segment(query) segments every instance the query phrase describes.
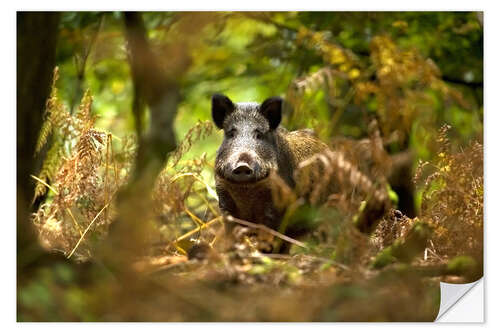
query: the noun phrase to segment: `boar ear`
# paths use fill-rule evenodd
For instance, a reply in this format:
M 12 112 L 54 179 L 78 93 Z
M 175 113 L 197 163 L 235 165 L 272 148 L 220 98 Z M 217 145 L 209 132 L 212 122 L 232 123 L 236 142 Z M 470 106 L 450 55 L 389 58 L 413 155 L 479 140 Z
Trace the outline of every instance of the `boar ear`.
M 234 110 L 234 104 L 227 96 L 219 94 L 214 94 L 212 97 L 212 117 L 214 122 L 218 128 L 222 129 L 225 117 Z
M 270 128 L 273 130 L 277 128 L 281 121 L 283 99 L 279 97 L 272 97 L 265 100 L 261 105 L 259 110 L 264 117 L 269 121 Z

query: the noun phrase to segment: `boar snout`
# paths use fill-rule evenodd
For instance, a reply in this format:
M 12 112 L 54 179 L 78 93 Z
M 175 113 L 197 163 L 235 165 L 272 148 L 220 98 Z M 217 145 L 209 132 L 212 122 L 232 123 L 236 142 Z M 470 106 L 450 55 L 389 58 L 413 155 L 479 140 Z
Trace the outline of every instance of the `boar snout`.
M 254 171 L 247 162 L 239 162 L 236 166 L 232 171 L 232 179 L 237 182 L 245 182 L 252 181 L 254 178 Z
M 258 180 L 260 171 L 260 166 L 257 160 L 256 156 L 252 156 L 253 154 L 245 152 L 239 155 L 235 162 L 230 169 L 230 180 L 235 182 L 242 183 L 254 182 Z

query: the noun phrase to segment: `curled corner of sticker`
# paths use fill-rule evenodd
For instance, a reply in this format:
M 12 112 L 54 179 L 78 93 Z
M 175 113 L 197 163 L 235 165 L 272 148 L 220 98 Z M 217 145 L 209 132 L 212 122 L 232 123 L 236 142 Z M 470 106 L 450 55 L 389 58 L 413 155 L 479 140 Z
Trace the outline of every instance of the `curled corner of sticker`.
M 439 322 L 443 320 L 442 316 L 450 310 L 455 304 L 475 286 L 481 282 L 482 286 L 482 278 L 474 282 L 465 284 L 452 284 L 448 283 L 440 282 L 440 291 L 441 295 L 439 312 L 435 320 L 435 321 Z

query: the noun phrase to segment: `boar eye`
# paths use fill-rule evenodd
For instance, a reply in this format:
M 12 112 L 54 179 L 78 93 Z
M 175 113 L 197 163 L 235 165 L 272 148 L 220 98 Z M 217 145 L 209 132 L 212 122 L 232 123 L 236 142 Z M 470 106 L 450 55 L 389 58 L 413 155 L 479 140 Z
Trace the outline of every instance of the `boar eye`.
M 257 130 L 256 133 L 256 139 L 261 140 L 264 138 L 264 133 L 261 133 L 263 132 Z
M 229 138 L 233 138 L 235 135 L 236 130 L 233 128 L 231 128 L 226 134 L 227 137 Z

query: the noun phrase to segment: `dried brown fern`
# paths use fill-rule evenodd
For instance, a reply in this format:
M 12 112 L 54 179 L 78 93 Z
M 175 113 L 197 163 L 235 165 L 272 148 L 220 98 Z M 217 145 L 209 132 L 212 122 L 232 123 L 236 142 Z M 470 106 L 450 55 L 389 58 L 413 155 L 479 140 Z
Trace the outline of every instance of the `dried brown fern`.
M 164 231 L 161 237 L 165 242 L 170 243 L 183 233 L 201 226 L 216 217 L 220 214 L 217 208 L 217 196 L 212 186 L 205 181 L 202 175 L 202 171 L 208 168 L 214 168 L 206 161 L 206 153 L 199 158 L 195 158 L 176 163 L 175 167 L 167 166 L 157 179 L 153 193 L 154 209 L 157 216 L 158 216 L 161 227 Z M 213 235 L 211 229 L 203 232 Z M 194 238 L 202 236 L 200 234 L 196 234 Z M 188 243 L 186 250 L 191 246 Z
M 353 105 L 372 115 L 363 119 L 366 123 L 358 127 L 358 131 L 369 127 L 369 123 L 375 114 L 379 121 L 380 135 L 384 145 L 398 146 L 403 151 L 407 146 L 412 127 L 418 119 L 422 126 L 434 124 L 435 119 L 433 111 L 435 102 L 429 94 L 430 89 L 435 92 L 449 105 L 457 105 L 466 109 L 471 109 L 459 90 L 445 83 L 442 79 L 438 68 L 431 60 L 424 57 L 415 49 L 402 49 L 388 36 L 381 35 L 373 37 L 370 47 L 370 56 L 368 61 L 361 61 L 355 56 L 332 41 L 327 32 L 314 31 L 301 27 L 298 36 L 298 43 L 316 52 L 324 58 L 324 67 L 295 79 L 289 86 L 287 97 L 294 111 L 286 120 L 292 128 L 311 127 L 310 119 L 315 118 L 317 112 L 310 97 L 322 92 L 331 116 L 327 126 L 322 123 L 312 123 L 320 137 L 330 138 L 336 132 L 336 128 L 348 105 Z M 432 131 L 433 136 L 438 135 Z
M 380 205 L 383 211 L 387 208 L 388 202 L 388 195 L 386 189 L 386 183 L 380 179 L 378 184 L 371 180 L 356 167 L 353 163 L 346 159 L 344 153 L 337 151 L 328 151 L 321 154 L 317 154 L 306 160 L 300 163 L 298 169 L 295 173 L 295 178 L 299 195 L 308 194 L 308 198 L 313 204 L 324 201 L 328 198 L 334 199 L 341 195 L 345 194 L 349 195 L 351 200 L 356 197 L 358 199 L 352 201 L 357 204 L 356 208 L 358 208 L 361 201 L 367 200 L 373 202 L 376 206 Z
M 441 149 L 434 163 L 421 164 L 416 176 L 416 182 L 422 186 L 423 193 L 422 198 L 422 214 L 435 229 L 434 235 L 431 239 L 434 250 L 440 255 L 450 257 L 457 255 L 471 255 L 482 263 L 483 243 L 483 148 L 482 144 L 475 142 L 457 152 L 453 152 L 447 137 L 450 126 L 442 126 L 438 139 Z M 432 172 L 427 176 L 423 178 L 423 168 L 431 168 Z
M 50 200 L 41 206 L 34 216 L 34 222 L 39 228 L 42 242 L 50 248 L 57 249 L 68 254 L 82 239 L 88 228 L 91 224 L 101 228 L 101 234 L 105 229 L 110 220 L 108 213 L 97 218 L 99 212 L 106 205 L 110 204 L 111 196 L 109 192 L 115 192 L 123 182 L 117 179 L 117 170 L 115 169 L 115 187 L 111 191 L 109 184 L 103 184 L 103 173 L 107 176 L 108 158 L 103 159 L 104 146 L 109 152 L 111 143 L 108 133 L 94 129 L 94 117 L 91 110 L 92 98 L 88 90 L 84 95 L 78 113 L 72 117 L 67 111 L 59 100 L 55 84 L 58 77 L 56 70 L 51 96 L 47 104 L 46 125 L 38 143 L 42 147 L 45 139 L 50 133 L 46 131 L 51 129 L 52 139 L 52 144 L 44 161 L 41 173 L 37 179 L 38 183 L 35 198 L 44 193 L 47 187 L 53 188 L 54 195 Z M 78 254 L 88 253 L 88 248 L 84 247 Z
M 214 127 L 211 121 L 198 121 L 195 126 L 189 129 L 184 138 L 178 145 L 177 149 L 171 154 L 169 161 L 169 167 L 175 167 L 183 156 L 187 153 L 192 146 L 194 144 L 198 141 L 203 139 L 213 133 Z
M 46 108 L 44 114 L 44 119 L 36 145 L 35 152 L 37 155 L 47 143 L 50 137 L 51 139 L 50 145 L 38 176 L 42 181 L 48 183 L 53 181 L 57 170 L 65 154 L 64 149 L 64 136 L 68 134 L 68 130 L 71 125 L 71 117 L 59 98 L 56 84 L 59 77 L 59 71 L 57 66 L 54 70 L 53 79 L 50 96 L 46 103 Z M 35 187 L 33 202 L 39 197 L 46 193 L 47 188 L 42 182 L 38 182 Z

